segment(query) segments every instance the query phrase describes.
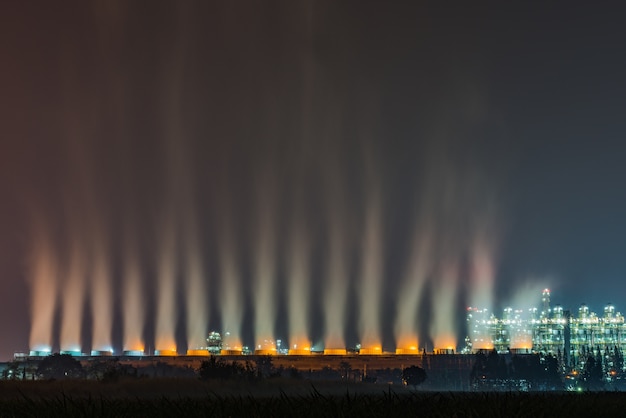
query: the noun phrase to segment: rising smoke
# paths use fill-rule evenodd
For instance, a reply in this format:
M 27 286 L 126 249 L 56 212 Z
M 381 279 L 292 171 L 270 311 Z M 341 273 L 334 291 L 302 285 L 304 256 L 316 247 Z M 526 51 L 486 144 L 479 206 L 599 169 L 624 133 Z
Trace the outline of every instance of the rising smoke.
M 406 135 L 394 126 L 396 118 L 366 103 L 384 99 L 384 82 L 352 76 L 356 68 L 371 67 L 368 54 L 350 49 L 326 33 L 323 10 L 291 4 L 283 16 L 260 10 L 242 16 L 236 6 L 205 8 L 200 2 L 173 12 L 154 6 L 163 22 L 156 22 L 129 7 L 96 7 L 99 47 L 85 51 L 79 40 L 72 40 L 63 52 L 76 77 L 64 81 L 75 102 L 59 117 L 59 135 L 78 125 L 80 134 L 68 135 L 60 161 L 72 163 L 52 178 L 58 192 L 66 237 L 55 241 L 56 219 L 53 213 L 37 219 L 29 265 L 32 297 L 31 349 L 53 346 L 54 312 L 60 310 L 60 349 L 178 350 L 201 348 L 210 329 L 222 331 L 226 349 L 240 350 L 245 343 L 268 350 L 278 338 L 289 341 L 289 348 L 309 348 L 316 335 L 327 349 L 340 349 L 360 343 L 365 348 L 397 347 L 417 352 L 428 340 L 438 348 L 455 347 L 464 329 L 459 317 L 461 303 L 492 309 L 496 273 L 499 215 L 490 170 L 464 134 L 482 123 L 474 117 L 460 128 L 433 135 L 423 132 L 405 143 L 392 137 Z M 127 38 L 107 29 L 108 25 L 118 25 Z M 398 268 L 390 265 L 398 253 L 404 255 Z M 121 341 L 114 341 L 115 328 L 123 329 Z M 406 195 L 397 194 L 397 182 L 402 182 Z M 390 232 L 392 224 L 401 224 L 401 233 Z M 433 131 L 446 124 L 432 120 Z M 473 107 L 461 100 L 452 107 Z M 104 87 L 90 86 L 95 77 Z M 285 292 L 278 290 L 284 273 Z M 144 19 L 138 27 L 129 18 Z M 277 335 L 277 329 L 287 329 L 288 335 Z M 405 213 L 396 207 L 413 207 Z
M 256 245 L 253 250 L 255 259 L 254 284 L 255 302 L 255 320 L 254 324 L 255 340 L 255 346 L 260 349 L 275 350 L 274 335 L 274 325 L 276 318 L 276 304 L 274 300 L 277 294 L 276 283 L 277 270 L 276 265 L 276 246 L 277 224 L 275 220 L 277 212 L 275 205 L 277 197 L 273 191 L 276 180 L 266 174 L 257 187 L 257 224 L 255 241 Z
M 59 288 L 57 260 L 49 238 L 44 233 L 43 225 L 38 225 L 37 229 L 31 238 L 33 242 L 33 248 L 29 264 L 32 269 L 29 273 L 31 294 L 31 330 L 29 344 L 32 350 L 42 351 L 51 349 L 53 322 Z

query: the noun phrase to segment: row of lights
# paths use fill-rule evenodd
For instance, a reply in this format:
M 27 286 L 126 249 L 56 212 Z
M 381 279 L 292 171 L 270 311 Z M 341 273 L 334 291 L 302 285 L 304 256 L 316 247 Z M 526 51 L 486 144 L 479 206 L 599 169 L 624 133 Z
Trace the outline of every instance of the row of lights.
M 288 355 L 309 355 L 314 354 L 333 355 L 348 355 L 348 350 L 344 348 L 328 348 L 323 350 L 323 352 L 316 352 L 307 347 L 299 348 L 295 347 L 288 350 Z M 374 346 L 372 347 L 365 347 L 358 350 L 358 355 L 380 355 L 385 354 L 380 346 Z M 416 355 L 420 354 L 419 348 L 415 346 L 399 348 L 395 349 L 395 355 Z M 50 348 L 44 348 L 43 349 L 31 350 L 29 354 L 32 357 L 43 357 L 53 354 Z M 168 349 L 166 350 L 154 350 L 154 356 L 160 356 L 171 357 L 179 355 L 176 349 Z M 189 349 L 186 354 L 188 356 L 208 356 L 211 354 L 208 349 Z M 243 349 L 238 348 L 229 348 L 220 350 L 220 355 L 244 355 Z M 124 350 L 121 356 L 138 357 L 146 355 L 143 350 Z M 254 355 L 274 355 L 278 354 L 277 349 L 258 349 L 254 351 Z M 112 350 L 91 350 L 91 356 L 112 356 L 115 352 Z M 61 350 L 59 354 L 66 354 L 77 357 L 86 356 L 86 353 L 82 353 L 80 349 L 73 350 Z M 450 347 L 444 348 L 435 348 L 433 354 L 454 354 L 454 349 Z

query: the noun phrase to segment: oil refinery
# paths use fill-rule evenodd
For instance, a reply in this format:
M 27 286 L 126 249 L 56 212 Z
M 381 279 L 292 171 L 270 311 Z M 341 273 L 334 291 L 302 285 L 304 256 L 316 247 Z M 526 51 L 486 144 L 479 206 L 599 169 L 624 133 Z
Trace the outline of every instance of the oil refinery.
M 591 311 L 589 307 L 583 304 L 578 309 L 577 313 L 572 314 L 571 310 L 565 310 L 559 305 L 552 307 L 550 303 L 550 289 L 543 289 L 541 308 L 534 307 L 527 310 L 521 310 L 508 307 L 504 309 L 501 319 L 485 310 L 474 308 L 468 308 L 467 319 L 471 337 L 467 338 L 461 353 L 471 353 L 480 350 L 495 350 L 499 353 L 549 353 L 562 356 L 564 364 L 576 365 L 589 351 L 618 348 L 623 351 L 626 347 L 626 326 L 623 315 L 610 304 L 606 305 L 602 314 Z
M 575 366 L 589 352 L 597 349 L 602 351 L 615 348 L 626 349 L 626 324 L 623 315 L 610 304 L 605 306 L 602 315 L 592 311 L 583 303 L 574 314 L 558 305 L 550 306 L 550 289 L 544 289 L 541 296 L 541 307 L 533 307 L 525 310 L 508 307 L 504 309 L 500 318 L 486 309 L 469 307 L 467 311 L 467 329 L 469 334 L 462 347 L 433 347 L 432 351 L 416 345 L 396 348 L 395 352 L 384 351 L 381 345 L 346 347 L 314 347 L 310 342 L 286 347 L 281 340 L 265 340 L 252 347 L 240 344 L 234 345 L 230 343 L 230 333 L 209 332 L 204 346 L 190 348 L 183 354 L 175 348 L 151 351 L 140 349 L 115 353 L 112 349 L 84 352 L 77 348 L 70 350 L 61 350 L 60 353 L 80 357 L 120 356 L 125 357 L 173 357 L 180 356 L 201 357 L 213 355 L 229 356 L 262 355 L 317 356 L 389 356 L 473 354 L 480 351 L 495 350 L 499 353 L 526 354 L 540 353 L 557 355 L 562 358 L 563 364 Z M 45 357 L 53 351 L 47 348 L 33 348 L 27 353 L 15 353 L 15 358 L 34 357 Z

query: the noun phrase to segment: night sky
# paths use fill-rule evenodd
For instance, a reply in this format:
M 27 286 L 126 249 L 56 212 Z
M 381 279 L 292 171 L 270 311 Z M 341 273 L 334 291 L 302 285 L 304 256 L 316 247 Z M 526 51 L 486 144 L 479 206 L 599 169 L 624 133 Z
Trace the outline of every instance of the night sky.
M 386 347 L 393 338 L 394 306 L 419 245 L 433 272 L 428 272 L 421 323 L 429 323 L 429 295 L 438 285 L 437 273 L 453 262 L 459 291 L 454 321 L 461 323 L 472 289 L 468 264 L 477 242 L 487 244 L 494 269 L 493 309 L 497 312 L 512 301 L 534 297 L 544 286 L 552 289 L 553 301 L 575 311 L 582 302 L 599 312 L 607 301 L 626 311 L 626 145 L 626 38 L 624 10 L 573 2 L 534 7 L 528 2 L 424 2 L 253 1 L 136 2 L 101 0 L 68 2 L 4 2 L 0 8 L 0 308 L 0 360 L 28 348 L 33 270 L 42 244 L 55 262 L 60 295 L 71 283 L 64 278 L 79 259 L 87 272 L 97 260 L 106 264 L 112 289 L 113 341 L 121 341 L 124 269 L 131 258 L 141 266 L 147 322 L 144 336 L 155 338 L 151 319 L 158 298 L 153 293 L 164 253 L 174 259 L 173 276 L 185 276 L 189 252 L 199 254 L 211 328 L 220 327 L 220 253 L 230 247 L 240 274 L 245 340 L 252 334 L 257 254 L 262 251 L 275 275 L 276 331 L 286 339 L 288 270 L 294 243 L 306 243 L 310 257 L 310 335 L 321 335 L 329 253 L 340 247 L 345 269 L 347 324 L 357 323 L 365 257 L 362 251 L 368 214 L 379 214 L 378 246 L 381 262 L 381 326 Z M 183 332 L 185 293 L 177 290 L 177 338 Z M 357 340 L 356 331 L 346 331 L 348 345 Z

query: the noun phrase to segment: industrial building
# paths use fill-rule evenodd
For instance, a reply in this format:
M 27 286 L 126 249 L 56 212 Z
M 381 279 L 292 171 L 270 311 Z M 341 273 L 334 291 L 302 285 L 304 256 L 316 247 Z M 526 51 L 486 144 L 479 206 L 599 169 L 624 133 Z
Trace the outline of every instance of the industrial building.
M 468 308 L 467 318 L 470 335 L 462 352 L 468 353 L 480 350 L 493 349 L 501 353 L 509 352 L 518 353 L 550 353 L 561 356 L 563 363 L 567 365 L 576 365 L 585 353 L 618 349 L 623 351 L 626 347 L 626 326 L 623 315 L 610 304 L 604 307 L 604 311 L 601 315 L 591 311 L 586 305 L 582 305 L 574 315 L 560 306 L 550 307 L 550 289 L 543 289 L 541 309 L 533 307 L 527 310 L 515 310 L 505 307 L 501 319 L 484 309 Z
M 549 289 L 543 289 L 540 308 L 532 307 L 524 310 L 506 307 L 499 318 L 487 309 L 468 308 L 467 315 L 468 334 L 462 347 L 457 351 L 452 347 L 434 347 L 431 353 L 439 355 L 470 354 L 483 350 L 495 350 L 499 353 L 526 354 L 540 353 L 557 355 L 563 366 L 574 368 L 581 365 L 590 353 L 602 354 L 619 352 L 620 357 L 626 347 L 626 324 L 623 315 L 610 304 L 605 306 L 602 314 L 597 314 L 584 304 L 574 313 L 559 306 L 551 306 L 551 295 Z M 212 331 L 206 339 L 206 346 L 191 348 L 186 352 L 187 356 L 205 357 L 210 355 L 239 356 L 243 355 L 346 356 L 357 354 L 364 356 L 389 356 L 393 354 L 382 351 L 382 346 L 362 347 L 358 344 L 355 350 L 343 347 L 327 347 L 317 351 L 312 349 L 309 343 L 296 347 L 282 346 L 281 340 L 267 340 L 250 348 L 241 344 L 232 346 L 228 343 L 229 333 L 224 334 L 225 340 L 219 332 Z M 183 355 L 174 349 L 148 351 L 140 350 L 126 350 L 121 353 L 123 358 L 174 357 Z M 60 352 L 78 357 L 93 357 L 114 356 L 113 350 L 92 350 L 90 356 L 79 349 Z M 36 348 L 27 353 L 15 353 L 15 359 L 42 358 L 51 354 L 50 348 Z M 399 356 L 428 354 L 416 345 L 408 347 L 397 347 L 394 353 Z

